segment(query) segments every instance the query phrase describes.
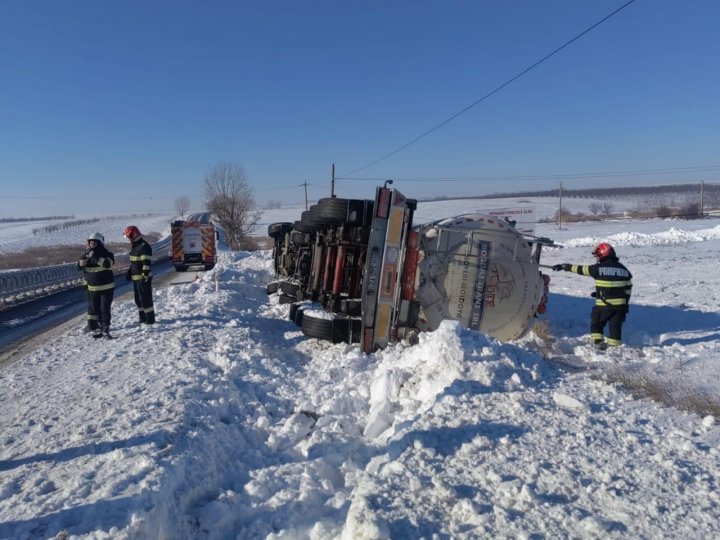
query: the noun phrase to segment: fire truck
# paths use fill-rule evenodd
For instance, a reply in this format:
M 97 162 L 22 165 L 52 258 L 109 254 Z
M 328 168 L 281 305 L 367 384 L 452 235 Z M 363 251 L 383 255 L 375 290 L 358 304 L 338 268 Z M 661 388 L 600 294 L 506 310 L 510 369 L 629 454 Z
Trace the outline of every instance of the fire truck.
M 217 262 L 216 233 L 215 226 L 211 223 L 203 223 L 192 221 L 175 220 L 171 224 L 171 240 L 170 257 L 177 272 L 187 271 L 189 267 L 201 267 L 205 270 L 211 270 Z

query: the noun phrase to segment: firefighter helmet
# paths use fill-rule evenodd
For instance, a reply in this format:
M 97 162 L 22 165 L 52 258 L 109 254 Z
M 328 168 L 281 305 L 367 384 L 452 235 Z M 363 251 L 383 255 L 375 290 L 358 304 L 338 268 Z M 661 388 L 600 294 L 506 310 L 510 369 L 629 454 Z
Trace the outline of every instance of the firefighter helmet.
M 92 240 L 100 242 L 102 244 L 104 244 L 104 236 L 100 233 L 99 232 L 95 232 L 87 238 L 88 242 Z
M 137 227 L 133 225 L 128 225 L 124 230 L 123 235 L 131 241 L 133 241 L 137 239 L 141 235 L 140 231 Z
M 600 260 L 610 257 L 615 257 L 615 251 L 613 247 L 608 243 L 603 242 L 597 245 L 594 249 L 592 253 L 594 256 Z

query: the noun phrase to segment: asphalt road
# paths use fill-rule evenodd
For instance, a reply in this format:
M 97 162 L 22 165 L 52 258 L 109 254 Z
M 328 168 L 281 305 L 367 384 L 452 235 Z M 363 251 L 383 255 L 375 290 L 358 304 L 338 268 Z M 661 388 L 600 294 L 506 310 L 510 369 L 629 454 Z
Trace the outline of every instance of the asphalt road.
M 70 321 L 79 328 L 85 325 L 84 315 L 88 309 L 84 287 L 77 287 L 28 302 L 0 311 L 0 364 L 28 350 L 29 342 L 57 327 L 62 326 Z M 166 260 L 153 265 L 153 287 L 159 287 L 174 278 L 176 273 L 170 261 Z M 132 284 L 121 275 L 116 278 L 115 299 L 132 292 Z

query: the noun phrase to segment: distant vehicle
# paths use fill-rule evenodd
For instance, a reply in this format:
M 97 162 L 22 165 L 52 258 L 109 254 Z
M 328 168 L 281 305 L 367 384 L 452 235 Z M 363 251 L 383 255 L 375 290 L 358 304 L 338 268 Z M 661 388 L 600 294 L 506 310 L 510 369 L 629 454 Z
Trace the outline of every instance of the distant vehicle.
M 267 234 L 274 239 L 274 266 L 277 279 L 266 286 L 268 294 L 279 293 L 281 303 L 290 303 L 290 317 L 307 336 L 338 342 L 361 343 L 363 351 L 368 353 L 404 338 L 413 342 L 420 331 L 433 331 L 443 319 L 458 320 L 464 326 L 502 340 L 518 339 L 529 330 L 536 314 L 546 311 L 549 276 L 541 273 L 539 263 L 542 245 L 553 245 L 552 240 L 523 235 L 508 221 L 480 214 L 468 214 L 413 227 L 412 220 L 416 201 L 387 186 L 377 187 L 375 200 L 323 199 L 302 214 L 300 222 L 270 224 Z
M 177 272 L 183 272 L 192 266 L 201 266 L 206 270 L 210 270 L 215 266 L 217 259 L 216 236 L 215 226 L 211 223 L 201 223 L 194 221 L 175 220 L 171 224 L 171 238 L 170 257 Z

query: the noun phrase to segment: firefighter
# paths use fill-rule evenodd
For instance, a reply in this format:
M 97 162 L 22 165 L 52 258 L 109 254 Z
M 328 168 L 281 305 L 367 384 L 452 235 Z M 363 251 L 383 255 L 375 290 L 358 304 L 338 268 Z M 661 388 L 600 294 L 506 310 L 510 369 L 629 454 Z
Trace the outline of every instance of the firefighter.
M 97 317 L 94 312 L 91 293 L 88 289 L 87 281 L 85 281 L 84 286 L 86 294 L 87 306 L 87 315 L 86 319 L 87 323 L 83 331 L 86 333 L 94 333 L 94 331 L 98 329 L 98 324 Z M 87 260 L 88 253 L 91 251 L 90 240 L 86 240 L 86 249 L 80 260 L 84 259 Z M 84 272 L 84 266 L 80 266 L 80 261 L 78 261 L 78 269 Z
M 155 315 L 152 296 L 152 274 L 151 270 L 152 260 L 152 249 L 150 245 L 143 237 L 137 226 L 129 225 L 124 230 L 124 235 L 131 243 L 131 250 L 129 254 L 130 264 L 126 278 L 134 283 L 134 297 L 137 308 L 140 323 L 155 324 Z
M 626 267 L 620 263 L 613 247 L 608 243 L 603 242 L 597 245 L 592 252 L 597 262 L 591 265 L 559 264 L 553 266 L 554 271 L 568 271 L 594 278 L 596 290 L 591 294 L 596 299 L 591 315 L 590 336 L 597 348 L 602 350 L 610 346 L 620 346 L 622 327 L 629 309 L 629 300 L 631 295 L 632 281 L 632 275 Z M 604 326 L 608 324 L 608 335 L 605 341 Z
M 77 263 L 78 268 L 83 270 L 85 278 L 85 283 L 89 301 L 91 305 L 88 310 L 88 325 L 93 327 L 93 337 L 111 339 L 110 331 L 111 317 L 111 306 L 113 299 L 115 286 L 113 268 L 115 260 L 114 255 L 104 247 L 104 236 L 97 232 L 87 237 L 88 248 Z M 95 318 L 94 325 L 91 316 Z

